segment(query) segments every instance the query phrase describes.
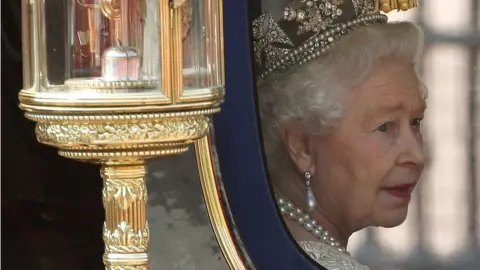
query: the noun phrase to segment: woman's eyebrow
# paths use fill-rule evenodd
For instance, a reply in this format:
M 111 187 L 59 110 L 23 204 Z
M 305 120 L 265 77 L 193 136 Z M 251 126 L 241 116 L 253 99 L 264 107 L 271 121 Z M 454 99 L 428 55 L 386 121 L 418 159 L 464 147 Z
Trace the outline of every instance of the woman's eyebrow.
M 405 102 L 399 102 L 395 100 L 393 101 L 378 101 L 376 104 L 369 108 L 366 114 L 371 117 L 372 116 L 381 113 L 401 111 L 401 110 L 405 111 L 409 111 L 409 105 L 405 104 Z M 424 99 L 420 102 L 414 102 L 417 104 L 412 104 L 411 108 L 413 112 L 418 113 L 423 113 L 427 109 L 427 105 Z
M 368 108 L 367 115 L 370 117 L 376 115 L 380 113 L 391 112 L 402 110 L 406 108 L 405 104 L 403 104 L 399 102 L 394 103 L 390 102 L 379 102 L 373 106 L 369 109 Z

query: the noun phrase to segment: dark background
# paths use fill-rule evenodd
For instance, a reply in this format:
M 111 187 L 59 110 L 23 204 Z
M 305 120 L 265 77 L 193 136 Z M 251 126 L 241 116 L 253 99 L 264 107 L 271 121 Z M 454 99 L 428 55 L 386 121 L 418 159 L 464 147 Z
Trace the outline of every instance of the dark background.
M 57 155 L 56 149 L 38 143 L 35 138 L 33 123 L 24 118 L 23 113 L 18 107 L 18 94 L 22 86 L 21 35 L 21 0 L 1 1 L 2 23 L 1 57 L 2 61 L 1 78 L 2 154 L 2 191 L 1 195 L 2 235 L 2 266 L 6 269 L 43 269 L 47 270 L 62 269 L 104 269 L 101 257 L 103 250 L 101 235 L 103 216 L 101 197 L 102 182 L 96 166 L 62 158 Z

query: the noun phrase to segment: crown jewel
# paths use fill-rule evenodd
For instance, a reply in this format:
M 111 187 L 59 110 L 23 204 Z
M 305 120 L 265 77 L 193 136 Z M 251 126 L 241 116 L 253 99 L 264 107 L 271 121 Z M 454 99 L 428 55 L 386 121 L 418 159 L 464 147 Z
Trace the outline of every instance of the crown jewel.
M 418 6 L 417 0 L 295 0 L 285 8 L 283 18 L 277 21 L 272 15 L 265 13 L 253 21 L 252 27 L 253 33 L 254 53 L 257 73 L 262 78 L 272 72 L 281 72 L 294 66 L 303 64 L 323 54 L 344 35 L 353 29 L 371 24 L 387 23 L 387 17 L 379 12 L 388 12 L 393 9 L 406 10 Z

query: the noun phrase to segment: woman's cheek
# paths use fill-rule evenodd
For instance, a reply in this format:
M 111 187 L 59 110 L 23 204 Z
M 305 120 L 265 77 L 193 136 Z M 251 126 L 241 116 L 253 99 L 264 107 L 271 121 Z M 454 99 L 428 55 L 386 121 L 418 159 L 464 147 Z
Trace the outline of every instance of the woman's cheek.
M 366 151 L 371 151 L 370 155 L 377 156 L 382 156 L 389 152 L 394 146 L 395 144 L 395 138 L 389 134 L 378 132 L 374 132 L 376 133 L 372 133 L 366 145 L 367 146 Z

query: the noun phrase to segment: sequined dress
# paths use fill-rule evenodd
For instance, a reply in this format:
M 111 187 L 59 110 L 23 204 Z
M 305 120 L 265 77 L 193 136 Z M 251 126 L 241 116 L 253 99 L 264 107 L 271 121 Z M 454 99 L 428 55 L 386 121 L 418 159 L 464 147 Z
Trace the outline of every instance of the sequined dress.
M 311 241 L 299 241 L 298 243 L 301 248 L 313 259 L 322 266 L 329 270 L 371 270 L 366 266 L 365 266 L 355 261 L 352 257 L 347 254 L 341 252 L 336 249 L 329 246 L 321 242 Z

